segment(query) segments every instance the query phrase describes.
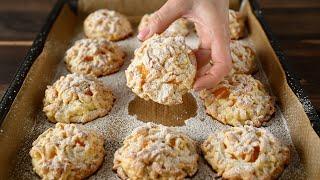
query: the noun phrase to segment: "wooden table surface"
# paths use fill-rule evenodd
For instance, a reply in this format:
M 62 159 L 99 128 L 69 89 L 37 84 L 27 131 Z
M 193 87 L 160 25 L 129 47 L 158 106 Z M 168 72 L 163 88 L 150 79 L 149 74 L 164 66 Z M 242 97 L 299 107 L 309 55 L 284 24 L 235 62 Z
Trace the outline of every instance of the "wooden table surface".
M 319 112 L 320 110 L 320 74 L 319 76 L 320 61 L 320 0 L 259 0 L 266 19 L 275 35 L 279 39 L 281 47 L 287 56 L 293 69 L 300 78 L 304 89 Z M 13 77 L 16 70 L 24 57 L 37 33 L 38 33 L 46 18 L 46 17 L 56 1 L 52 0 L 8 0 L 5 2 L 1 2 L 0 9 L 0 98 Z

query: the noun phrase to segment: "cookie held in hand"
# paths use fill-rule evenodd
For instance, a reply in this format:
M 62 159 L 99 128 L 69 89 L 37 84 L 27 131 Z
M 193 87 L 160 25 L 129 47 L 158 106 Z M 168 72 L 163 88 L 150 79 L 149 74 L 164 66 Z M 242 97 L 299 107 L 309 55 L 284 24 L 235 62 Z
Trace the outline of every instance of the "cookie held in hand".
M 184 37 L 180 36 L 169 36 L 155 35 L 141 44 L 141 47 L 136 50 L 131 63 L 125 72 L 127 81 L 127 86 L 132 89 L 132 91 L 140 97 L 146 100 L 152 100 L 160 104 L 168 105 L 181 104 L 182 102 L 182 96 L 192 89 L 196 73 L 196 61 L 195 56 L 191 49 L 185 43 Z

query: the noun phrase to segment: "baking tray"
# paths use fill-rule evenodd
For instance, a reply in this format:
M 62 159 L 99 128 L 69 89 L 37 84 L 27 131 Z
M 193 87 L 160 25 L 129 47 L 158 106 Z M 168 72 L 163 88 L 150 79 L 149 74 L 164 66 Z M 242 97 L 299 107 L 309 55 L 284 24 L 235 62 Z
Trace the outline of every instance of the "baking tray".
M 61 58 L 62 55 L 58 57 L 51 57 L 50 55 L 42 53 L 50 33 L 59 33 L 59 29 L 56 29 L 62 18 L 58 16 L 74 16 L 79 10 L 77 6 L 79 2 L 73 1 L 59 0 L 54 7 L 47 19 L 46 23 L 37 37 L 18 70 L 13 80 L 1 101 L 0 108 L 0 123 L 1 127 L 0 138 L 1 149 L 0 162 L 1 167 L 0 174 L 0 179 L 8 179 L 10 168 L 4 168 L 4 164 L 9 165 L 8 167 L 15 167 L 15 157 L 14 153 L 8 153 L 9 150 L 21 148 L 23 139 L 25 134 L 19 132 L 31 130 L 26 128 L 33 127 L 32 122 L 28 122 L 23 119 L 18 123 L 11 123 L 7 120 L 17 117 L 22 118 L 17 109 L 17 104 L 27 102 L 31 102 L 30 106 L 37 104 L 41 104 L 42 99 L 31 101 L 33 94 L 28 94 L 31 96 L 23 96 L 18 92 L 23 92 L 29 85 L 28 75 L 36 73 L 40 77 L 42 72 L 30 72 L 31 66 L 40 66 L 39 62 L 36 62 L 37 59 L 47 59 L 50 65 L 50 58 Z M 320 169 L 319 162 L 315 153 L 319 148 L 320 120 L 315 110 L 310 101 L 303 91 L 296 75 L 293 74 L 284 55 L 280 49 L 277 41 L 271 32 L 269 27 L 265 21 L 261 10 L 258 4 L 255 0 L 251 0 L 250 3 L 254 15 L 260 24 L 265 33 L 266 37 L 273 49 L 277 59 L 278 59 L 285 74 L 286 82 L 283 82 L 291 89 L 281 89 L 273 93 L 280 97 L 278 102 L 285 118 L 289 120 L 288 124 L 294 146 L 298 152 L 305 169 L 307 177 L 311 179 L 319 178 L 319 172 L 316 171 Z M 44 86 L 51 83 L 55 76 L 52 74 L 46 77 L 39 78 L 39 84 L 44 84 L 40 89 Z M 300 128 L 294 128 L 296 121 L 290 121 L 291 118 L 308 118 L 309 124 L 302 124 L 298 126 Z M 273 87 L 278 82 L 275 82 L 276 77 L 267 73 L 266 76 Z M 295 105 L 295 99 L 300 102 L 301 107 L 297 106 L 290 110 L 286 109 L 287 104 L 291 104 Z M 64 35 L 59 36 L 64 43 L 58 44 L 66 48 L 69 42 L 63 41 Z M 280 94 L 282 90 L 286 92 L 292 91 L 294 96 Z M 25 112 L 25 117 L 32 117 L 35 112 Z M 72 27 L 77 22 L 71 22 L 68 26 Z M 269 68 L 267 64 L 262 63 L 263 67 Z M 70 32 L 63 32 L 66 34 L 73 33 L 70 29 Z M 302 131 L 305 135 L 300 135 Z M 72 10 L 65 10 L 70 8 Z

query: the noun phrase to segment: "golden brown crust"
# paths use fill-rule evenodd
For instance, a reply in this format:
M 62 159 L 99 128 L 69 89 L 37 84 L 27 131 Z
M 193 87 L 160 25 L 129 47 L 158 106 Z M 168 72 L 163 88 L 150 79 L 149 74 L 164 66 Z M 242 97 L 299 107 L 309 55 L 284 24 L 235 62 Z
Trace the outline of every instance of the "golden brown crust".
M 114 158 L 114 164 L 113 168 L 121 179 L 182 179 L 192 176 L 195 174 L 198 168 L 198 159 L 199 157 L 197 153 L 195 144 L 189 137 L 182 133 L 175 131 L 176 129 L 150 123 L 149 123 L 138 128 L 129 136 L 125 139 L 122 147 L 116 151 Z
M 101 37 L 105 38 L 108 40 L 113 41 L 117 41 L 125 38 L 132 34 L 132 28 L 130 23 L 125 16 L 115 11 L 110 10 L 106 9 L 101 9 L 92 13 L 85 19 L 84 24 L 84 31 L 86 36 L 90 38 L 94 38 Z
M 235 40 L 240 38 L 244 36 L 244 32 L 245 28 L 244 23 L 244 19 L 240 14 L 240 13 L 230 9 L 229 12 L 229 25 L 230 37 Z
M 71 179 L 83 179 L 94 173 L 101 165 L 103 161 L 105 152 L 104 147 L 104 138 L 99 134 L 94 131 L 86 129 L 81 125 L 57 123 L 54 128 L 50 128 L 43 133 L 33 142 L 33 146 L 30 151 L 30 155 L 32 159 L 33 169 L 42 179 L 58 179 L 62 180 Z
M 76 41 L 74 45 L 67 51 L 64 58 L 67 68 L 70 72 L 84 74 L 94 75 L 94 76 L 98 77 L 110 74 L 116 72 L 120 69 L 124 62 L 125 53 L 116 44 L 106 40 L 102 38 L 97 38 L 93 39 L 83 39 Z
M 51 86 L 48 86 L 45 92 L 44 105 L 43 110 L 46 114 L 49 120 L 53 122 L 60 122 L 69 123 L 74 122 L 79 123 L 83 123 L 91 121 L 99 117 L 105 116 L 111 109 L 115 98 L 110 90 L 100 81 L 96 78 L 92 76 L 77 74 L 68 74 L 67 76 L 63 76 L 58 80 Z
M 242 179 L 246 180 L 255 179 L 276 179 L 282 172 L 285 166 L 289 163 L 290 153 L 288 147 L 284 146 L 268 131 L 262 128 L 257 128 L 250 126 L 246 126 L 242 127 L 233 127 L 210 135 L 207 140 L 203 143 L 201 147 L 204 154 L 205 158 L 215 171 L 224 179 Z
M 239 74 L 235 74 L 230 77 L 227 77 L 214 88 L 209 90 L 204 90 L 200 92 L 200 96 L 203 100 L 206 108 L 206 112 L 219 121 L 225 124 L 228 124 L 233 126 L 252 125 L 258 127 L 260 127 L 262 124 L 270 119 L 275 110 L 274 103 L 274 98 L 269 95 L 260 81 L 255 79 L 251 75 Z
M 244 42 L 240 40 L 231 40 L 230 47 L 231 54 L 232 58 L 233 67 L 230 74 L 251 74 L 257 71 L 258 69 L 257 63 L 256 60 L 256 54 L 254 50 L 254 49 Z
M 127 81 L 127 86 L 132 89 L 132 91 L 140 97 L 146 100 L 152 100 L 158 103 L 167 105 L 180 104 L 182 103 L 182 96 L 192 89 L 193 84 L 196 72 L 196 63 L 195 56 L 191 49 L 186 44 L 182 36 L 176 36 L 168 37 L 160 35 L 155 35 L 144 42 L 135 52 L 134 58 L 128 68 L 125 72 Z
M 189 34 L 188 21 L 182 17 L 171 24 L 162 34 L 166 36 L 176 36 L 174 35 L 186 36 Z M 146 27 L 150 22 L 150 17 L 154 14 L 145 14 L 142 18 L 138 27 L 138 31 L 140 31 Z

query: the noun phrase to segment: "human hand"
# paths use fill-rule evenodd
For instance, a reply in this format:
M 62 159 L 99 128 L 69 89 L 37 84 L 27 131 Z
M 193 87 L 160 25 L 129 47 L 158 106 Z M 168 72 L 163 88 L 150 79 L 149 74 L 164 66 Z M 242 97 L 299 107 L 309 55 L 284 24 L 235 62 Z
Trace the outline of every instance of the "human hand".
M 150 22 L 147 27 L 140 31 L 137 38 L 144 41 L 156 33 L 159 34 L 166 30 L 171 23 L 180 18 L 183 17 L 195 23 L 196 30 L 200 39 L 200 45 L 199 49 L 195 51 L 195 53 L 197 60 L 197 69 L 198 69 L 196 81 L 193 88 L 198 91 L 199 90 L 212 88 L 222 80 L 230 71 L 232 67 L 232 64 L 230 52 L 230 45 L 228 12 L 229 0 L 168 0 L 151 18 Z M 214 64 L 212 65 L 208 62 L 212 59 Z

